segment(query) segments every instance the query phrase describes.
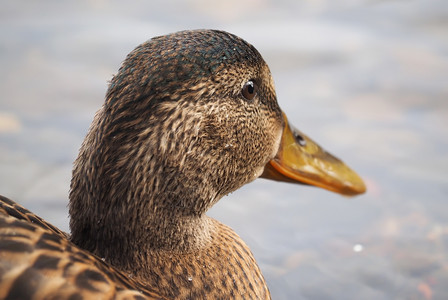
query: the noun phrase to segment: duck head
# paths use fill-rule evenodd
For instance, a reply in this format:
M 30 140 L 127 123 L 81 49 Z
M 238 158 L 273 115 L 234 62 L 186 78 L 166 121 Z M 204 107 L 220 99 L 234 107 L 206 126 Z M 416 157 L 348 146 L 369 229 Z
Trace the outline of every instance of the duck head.
M 278 104 L 270 71 L 260 54 L 252 45 L 229 33 L 211 30 L 198 30 L 181 32 L 154 38 L 139 46 L 128 55 L 118 72 L 111 80 L 104 105 L 97 113 L 75 161 L 70 196 L 70 207 L 72 238 L 75 243 L 102 256 L 105 248 L 111 243 L 125 247 L 138 239 L 154 247 L 177 247 L 173 238 L 181 220 L 199 220 L 212 205 L 225 195 L 260 176 L 277 180 L 315 185 L 344 194 L 357 194 L 365 191 L 362 180 L 339 160 L 329 154 L 289 124 Z M 199 227 L 207 226 L 199 222 Z

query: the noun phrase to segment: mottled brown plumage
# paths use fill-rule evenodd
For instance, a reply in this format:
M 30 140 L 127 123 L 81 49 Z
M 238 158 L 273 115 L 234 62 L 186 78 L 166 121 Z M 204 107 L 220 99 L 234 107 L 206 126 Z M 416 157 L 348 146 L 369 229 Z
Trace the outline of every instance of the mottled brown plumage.
M 97 113 L 74 164 L 69 206 L 71 236 L 67 235 L 8 199 L 1 197 L 0 216 L 0 298 L 32 298 L 37 299 L 60 298 L 79 299 L 83 298 L 218 299 L 240 298 L 251 299 L 269 299 L 270 295 L 264 279 L 250 250 L 232 229 L 205 215 L 206 211 L 222 197 L 261 175 L 269 161 L 276 157 L 285 127 L 285 120 L 278 105 L 269 68 L 255 48 L 238 37 L 222 31 L 199 30 L 181 32 L 151 39 L 130 53 L 110 84 L 104 105 Z M 295 130 L 293 140 L 299 138 Z
M 19 205 L 0 195 L 0 299 L 140 299 L 165 299 L 159 294 L 131 279 L 96 256 L 78 247 L 69 241 L 66 234 Z

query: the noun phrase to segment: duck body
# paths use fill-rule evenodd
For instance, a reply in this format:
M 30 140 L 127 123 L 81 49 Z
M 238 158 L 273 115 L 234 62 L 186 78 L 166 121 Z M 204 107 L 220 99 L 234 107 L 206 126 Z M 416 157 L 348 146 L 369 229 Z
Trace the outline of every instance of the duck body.
M 0 196 L 0 299 L 165 299 L 159 294 L 144 287 L 98 257 L 78 247 L 69 241 L 68 235 L 53 226 L 8 198 Z
M 233 230 L 206 215 L 207 210 L 225 195 L 261 176 L 276 180 L 312 184 L 345 194 L 357 194 L 365 190 L 361 179 L 340 161 L 328 154 L 307 137 L 291 127 L 278 105 L 269 68 L 255 48 L 240 38 L 222 31 L 197 30 L 180 32 L 155 38 L 139 46 L 129 54 L 111 81 L 103 107 L 97 112 L 74 165 L 69 206 L 71 235 L 67 235 L 7 198 L 1 198 L 0 218 L 0 298 L 13 298 L 19 291 L 34 299 L 59 298 L 128 298 L 171 299 L 270 299 L 269 289 L 249 248 Z
M 215 238 L 205 249 L 188 253 L 160 253 L 156 251 L 148 258 L 152 267 L 143 283 L 131 274 L 122 272 L 109 264 L 103 259 L 78 247 L 69 241 L 66 234 L 24 208 L 7 198 L 0 196 L 0 263 L 1 268 L 0 299 L 47 299 L 51 298 L 62 299 L 214 299 L 227 298 L 264 299 L 269 297 L 269 292 L 258 266 L 249 249 L 241 239 L 228 227 L 215 221 L 220 229 Z M 137 267 L 133 272 L 142 272 Z M 246 257 L 244 261 L 240 261 L 242 256 Z

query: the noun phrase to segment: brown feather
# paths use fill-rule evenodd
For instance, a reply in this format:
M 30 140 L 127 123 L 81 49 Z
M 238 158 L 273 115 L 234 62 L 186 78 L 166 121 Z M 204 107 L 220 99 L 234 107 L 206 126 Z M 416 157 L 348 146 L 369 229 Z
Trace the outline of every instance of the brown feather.
M 71 237 L 11 201 L 3 198 L 0 232 L 0 291 L 0 297 L 29 296 L 37 299 L 81 297 L 124 298 L 140 297 L 176 299 L 221 298 L 270 299 L 269 291 L 257 264 L 249 249 L 232 229 L 205 215 L 206 211 L 222 197 L 258 177 L 266 164 L 276 154 L 283 126 L 282 114 L 278 105 L 269 68 L 254 47 L 236 36 L 221 31 L 199 30 L 182 32 L 155 38 L 139 46 L 129 54 L 110 84 L 103 107 L 97 112 L 74 165 L 69 204 Z M 254 99 L 245 99 L 240 90 L 250 80 L 257 83 L 258 89 Z

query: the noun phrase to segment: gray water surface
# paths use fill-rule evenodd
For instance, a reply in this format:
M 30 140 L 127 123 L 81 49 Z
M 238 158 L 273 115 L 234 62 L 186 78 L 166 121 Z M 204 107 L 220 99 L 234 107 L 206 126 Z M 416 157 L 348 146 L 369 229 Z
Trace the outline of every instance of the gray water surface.
M 351 199 L 315 188 L 267 181 L 260 179 L 221 200 L 208 214 L 235 229 L 251 247 L 265 275 L 274 299 L 448 299 L 448 69 L 448 1 L 381 1 L 367 0 L 317 1 L 269 0 L 189 1 L 60 1 L 43 1 L 3 1 L 0 10 L 0 193 L 15 200 L 64 230 L 68 230 L 67 199 L 72 163 L 95 112 L 102 104 L 108 81 L 128 52 L 151 37 L 185 29 L 212 28 L 227 30 L 244 38 L 258 49 L 270 66 L 275 80 L 279 103 L 292 123 L 360 173 L 368 185 L 368 194 Z

